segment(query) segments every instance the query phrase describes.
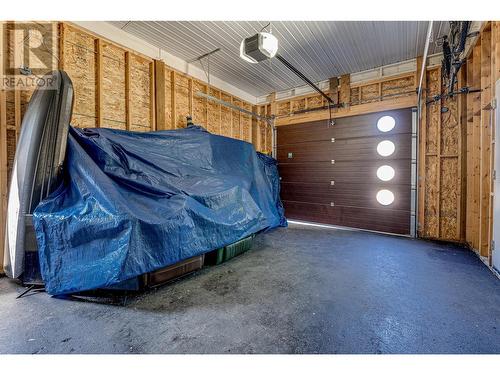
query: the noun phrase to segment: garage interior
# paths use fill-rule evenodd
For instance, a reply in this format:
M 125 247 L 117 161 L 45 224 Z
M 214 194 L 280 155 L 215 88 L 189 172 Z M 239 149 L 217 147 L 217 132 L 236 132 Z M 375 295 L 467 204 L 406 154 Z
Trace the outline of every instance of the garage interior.
M 494 138 L 500 125 L 498 103 L 500 92 L 500 21 L 271 21 L 123 21 L 33 22 L 1 22 L 2 76 L 36 77 L 60 69 L 70 78 L 74 92 L 70 134 L 89 135 L 85 128 L 96 128 L 97 135 L 118 134 L 185 131 L 189 121 L 216 135 L 253 145 L 253 150 L 277 161 L 279 196 L 288 223 L 238 237 L 236 242 L 198 251 L 202 263 L 180 272 L 140 292 L 104 289 L 52 294 L 8 274 L 8 205 L 16 154 L 34 87 L 1 85 L 0 100 L 0 267 L 0 340 L 0 354 L 13 353 L 336 353 L 500 353 L 500 244 L 500 207 L 496 171 L 500 150 Z M 263 32 L 278 39 L 278 55 L 253 64 L 242 51 L 244 39 Z M 458 37 L 453 31 L 467 26 L 462 48 L 451 67 L 446 66 L 446 46 Z M 19 54 L 34 47 L 42 68 L 29 67 Z M 232 258 L 209 262 L 209 257 L 225 257 Z M 149 273 L 149 283 L 158 274 Z

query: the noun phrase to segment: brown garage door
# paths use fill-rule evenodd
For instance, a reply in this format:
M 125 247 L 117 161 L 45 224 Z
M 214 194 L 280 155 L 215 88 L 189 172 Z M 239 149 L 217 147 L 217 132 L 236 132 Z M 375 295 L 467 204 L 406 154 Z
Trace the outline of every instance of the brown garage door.
M 277 127 L 277 155 L 281 179 L 281 197 L 283 201 L 287 218 L 401 234 L 410 234 L 411 209 L 412 109 L 399 110 L 335 119 L 335 125 L 329 126 L 326 120 L 301 124 Z M 392 123 L 388 115 L 394 119 Z

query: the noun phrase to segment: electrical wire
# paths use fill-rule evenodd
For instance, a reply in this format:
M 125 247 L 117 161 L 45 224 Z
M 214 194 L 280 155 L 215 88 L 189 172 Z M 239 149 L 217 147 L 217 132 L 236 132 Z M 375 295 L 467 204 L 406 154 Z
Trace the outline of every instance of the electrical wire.
M 333 125 L 332 120 L 332 107 L 330 103 L 328 103 L 329 111 L 329 120 L 328 127 L 332 126 Z
M 271 25 L 271 22 L 269 22 L 266 26 L 262 27 L 263 28 L 259 31 L 261 32 Z

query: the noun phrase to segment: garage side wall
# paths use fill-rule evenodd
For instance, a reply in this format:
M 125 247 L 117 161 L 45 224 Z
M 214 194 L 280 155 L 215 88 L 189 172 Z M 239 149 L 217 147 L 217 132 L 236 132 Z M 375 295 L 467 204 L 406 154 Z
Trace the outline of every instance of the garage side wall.
M 181 128 L 186 127 L 186 116 L 192 115 L 195 123 L 203 126 L 213 133 L 252 142 L 258 151 L 270 151 L 270 137 L 267 145 L 256 136 L 264 131 L 253 131 L 252 126 L 258 126 L 249 115 L 195 95 L 199 91 L 248 110 L 257 110 L 252 104 L 229 94 L 195 78 L 170 68 L 162 61 L 156 60 L 94 34 L 73 24 L 64 22 L 1 22 L 1 72 L 6 73 L 8 68 L 17 75 L 24 62 L 20 54 L 27 46 L 40 45 L 36 54 L 46 68 L 37 71 L 37 77 L 54 69 L 64 69 L 72 80 L 75 92 L 72 125 L 79 127 L 102 127 L 143 132 Z M 12 90 L 2 90 L 0 97 L 0 274 L 2 269 L 6 206 L 9 182 L 22 121 L 34 87 Z
M 420 186 L 419 231 L 420 237 L 465 243 L 476 252 L 489 264 L 491 257 L 493 180 L 494 169 L 499 169 L 493 165 L 494 123 L 494 93 L 493 88 L 500 75 L 500 22 L 488 22 L 484 26 L 459 73 L 458 80 L 458 88 L 467 87 L 477 92 L 458 95 L 423 105 L 421 128 L 421 154 L 419 159 L 421 175 Z M 427 72 L 425 101 L 431 101 L 433 97 L 447 91 L 441 83 L 441 68 L 436 68 Z

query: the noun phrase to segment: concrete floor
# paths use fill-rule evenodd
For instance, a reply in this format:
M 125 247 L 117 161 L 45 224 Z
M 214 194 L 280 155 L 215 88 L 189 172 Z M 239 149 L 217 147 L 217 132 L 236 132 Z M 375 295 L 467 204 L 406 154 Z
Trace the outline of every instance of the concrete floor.
M 291 225 L 259 236 L 252 250 L 222 265 L 205 269 L 189 277 L 151 292 L 129 299 L 124 307 L 107 301 L 89 302 L 51 298 L 46 293 L 37 293 L 18 300 L 14 297 L 24 289 L 5 278 L 0 279 L 0 353 L 500 353 L 500 282 L 471 252 L 455 246 L 362 232 Z

